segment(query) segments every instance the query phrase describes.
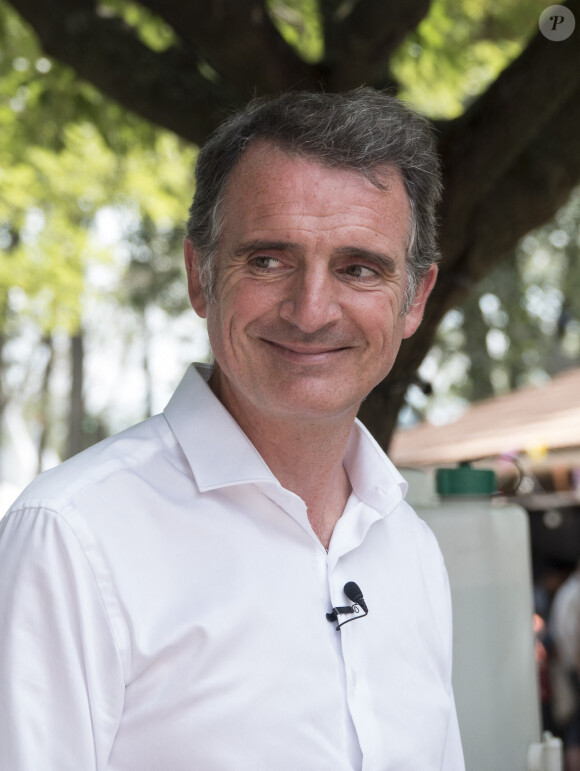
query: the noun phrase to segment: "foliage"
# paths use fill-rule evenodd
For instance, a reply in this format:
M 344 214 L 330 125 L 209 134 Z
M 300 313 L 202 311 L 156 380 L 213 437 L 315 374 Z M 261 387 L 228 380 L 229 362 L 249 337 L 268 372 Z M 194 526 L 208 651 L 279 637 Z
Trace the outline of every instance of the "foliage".
M 401 86 L 401 96 L 422 112 L 434 118 L 454 118 L 462 113 L 466 105 L 482 92 L 521 51 L 537 28 L 538 2 L 534 0 L 515 0 L 499 4 L 490 0 L 468 0 L 458 3 L 453 0 L 434 0 L 428 15 L 407 38 L 391 62 L 393 73 Z
M 154 128 L 105 99 L 96 89 L 75 77 L 72 71 L 42 56 L 34 35 L 8 6 L 0 2 L 0 125 L 0 182 L 3 192 L 0 201 L 0 294 L 6 299 L 12 289 L 20 313 L 29 313 L 45 334 L 59 326 L 73 333 L 80 325 L 85 274 L 88 264 L 111 261 L 112 255 L 100 245 L 95 230 L 104 213 L 114 211 L 117 222 L 123 222 L 127 251 L 143 262 L 143 250 L 137 246 L 135 233 L 146 226 L 152 250 L 159 249 L 165 260 L 176 254 L 174 233 L 181 230 L 184 200 L 190 198 L 194 152 L 171 134 Z M 152 41 L 151 22 L 140 15 L 145 31 Z
M 324 53 L 324 44 L 322 28 L 322 22 L 318 2 L 314 0 L 268 0 L 267 7 L 276 26 L 284 38 L 306 62 L 312 63 L 321 61 Z
M 174 231 L 180 228 L 182 216 L 180 200 L 189 195 L 192 152 L 185 153 L 175 138 L 162 133 L 150 149 L 135 148 L 122 157 L 112 153 L 90 123 L 68 124 L 63 132 L 63 148 L 57 153 L 49 149 L 30 145 L 26 159 L 4 169 L 2 182 L 3 196 L 0 205 L 1 238 L 6 248 L 0 262 L 0 288 L 16 299 L 18 314 L 28 313 L 45 333 L 59 327 L 74 333 L 81 324 L 85 274 L 90 264 L 110 261 L 113 257 L 99 242 L 98 224 L 105 213 L 114 210 L 114 218 L 125 229 L 126 249 L 141 263 L 150 258 L 151 266 L 162 276 L 168 271 L 162 267 L 177 253 Z M 138 245 L 136 234 L 141 228 L 147 228 L 149 242 L 147 256 Z M 152 253 L 162 248 L 162 257 Z M 164 303 L 170 309 L 171 301 Z
M 69 123 L 89 123 L 96 128 L 112 151 L 122 154 L 137 142 L 145 146 L 152 143 L 156 133 L 150 124 L 105 98 L 99 90 L 76 76 L 73 70 L 44 55 L 33 32 L 4 1 L 0 0 L 0 124 L 4 130 L 17 119 L 17 130 L 10 132 L 9 147 L 11 156 L 16 159 L 26 159 L 28 146 L 34 144 L 57 151 L 63 148 L 65 141 L 64 132 Z
M 137 3 L 124 0 L 104 0 L 101 4 L 101 13 L 120 17 L 131 27 L 136 30 L 141 41 L 151 49 L 160 52 L 166 50 L 176 42 L 176 37 L 170 26 L 156 15 Z
M 78 80 L 71 71 L 43 57 L 32 34 L 3 3 L 0 7 L 1 56 L 0 63 L 0 301 L 1 408 L 8 398 L 26 407 L 27 414 L 46 420 L 36 409 L 48 401 L 42 394 L 45 344 L 95 324 L 88 315 L 114 298 L 119 308 L 132 307 L 143 317 L 146 306 L 154 302 L 170 314 L 180 314 L 187 305 L 181 250 L 185 204 L 191 195 L 195 151 L 169 132 L 158 130 L 106 100 L 92 87 Z M 143 320 L 126 328 L 124 334 L 143 334 Z M 63 447 L 63 431 L 53 430 L 53 441 Z M 56 344 L 56 356 L 67 356 L 62 344 Z M 56 413 L 65 418 L 61 407 Z
M 501 263 L 485 277 L 461 308 L 452 309 L 439 326 L 435 344 L 420 371 L 427 380 L 432 380 L 435 396 L 429 400 L 415 390 L 410 396 L 418 413 L 436 419 L 453 414 L 449 409 L 449 398 L 454 396 L 457 404 L 489 398 L 535 382 L 540 382 L 570 366 L 577 366 L 580 361 L 580 298 L 576 289 L 580 284 L 580 188 L 566 206 L 560 210 L 552 222 L 528 234 L 509 258 Z M 446 410 L 440 411 L 444 401 Z
M 134 35 L 147 52 L 158 54 L 149 63 L 170 81 L 162 93 L 180 89 L 183 66 L 186 81 L 195 81 L 200 103 L 180 99 L 164 104 L 173 121 L 149 117 L 121 88 L 112 98 L 42 51 L 35 33 L 4 0 L 0 0 L 0 285 L 0 414 L 5 396 L 15 396 L 31 369 L 21 369 L 20 378 L 9 377 L 19 356 L 6 355 L 6 345 L 33 329 L 39 342 L 97 325 L 92 319 L 107 303 L 133 318 L 132 328 L 147 336 L 150 311 L 156 306 L 177 317 L 187 305 L 181 258 L 182 221 L 191 192 L 195 147 L 151 122 L 169 126 L 189 140 L 207 131 L 228 106 L 278 80 L 241 84 L 231 69 L 244 71 L 245 61 L 231 62 L 227 48 L 197 40 L 195 30 L 171 26 L 161 5 L 156 16 L 145 1 L 100 0 L 96 18 L 114 21 Z M 558 309 L 560 322 L 580 315 L 563 275 L 578 269 L 574 224 L 580 216 L 576 205 L 555 224 L 526 238 L 512 261 L 500 265 L 462 309 L 447 313 L 426 367 L 439 367 L 439 376 L 465 398 L 475 398 L 522 381 L 542 365 L 547 373 L 576 357 L 577 321 L 571 320 L 561 334 L 561 356 L 556 358 L 542 302 Z M 387 38 L 375 37 L 373 50 L 351 49 L 372 67 L 372 58 L 385 52 L 388 85 L 444 128 L 445 120 L 459 116 L 525 48 L 536 29 L 540 0 L 510 0 L 499 5 L 491 0 L 434 0 L 422 22 L 409 22 L 392 51 Z M 275 62 L 282 78 L 288 65 L 290 87 L 332 84 L 327 33 L 333 31 L 346 51 L 366 24 L 359 13 L 356 30 L 349 23 L 364 6 L 383 14 L 381 3 L 328 0 L 264 0 L 270 20 L 294 53 Z M 253 51 L 263 57 L 253 72 L 274 70 L 268 57 L 282 49 L 279 45 Z M 143 85 L 127 60 L 122 75 L 135 92 Z M 207 113 L 206 105 L 214 107 L 209 119 L 192 128 L 181 116 Z M 234 31 L 271 42 L 266 25 L 259 29 Z M 543 249 L 550 251 L 542 279 L 533 278 Z M 92 59 L 103 68 L 95 82 L 107 83 L 106 55 Z M 350 59 L 341 63 L 333 50 L 340 76 L 348 78 Z M 185 10 L 203 14 L 206 8 L 192 0 Z M 475 157 L 467 141 L 458 158 Z M 208 87 L 207 93 L 194 78 L 201 73 Z M 177 18 L 182 11 L 178 4 L 170 4 Z M 118 50 L 112 60 L 120 63 L 124 51 Z M 294 54 L 309 67 L 295 66 Z M 383 85 L 376 77 L 369 75 L 370 84 Z M 515 159 L 522 149 L 515 146 L 510 149 Z M 207 3 L 207 17 L 218 5 Z M 220 88 L 224 97 L 210 101 Z M 567 247 L 557 234 L 567 233 Z M 107 349 L 107 333 L 99 341 Z M 47 22 L 41 11 L 37 23 Z

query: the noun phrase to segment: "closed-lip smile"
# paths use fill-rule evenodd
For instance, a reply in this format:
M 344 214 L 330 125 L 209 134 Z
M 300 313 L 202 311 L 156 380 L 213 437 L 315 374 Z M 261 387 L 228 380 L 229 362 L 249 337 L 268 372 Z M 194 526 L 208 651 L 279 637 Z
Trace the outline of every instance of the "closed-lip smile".
M 278 342 L 262 338 L 264 342 L 283 351 L 300 356 L 316 356 L 332 354 L 346 350 L 348 346 L 331 347 L 323 346 L 309 346 L 291 342 L 287 343 Z

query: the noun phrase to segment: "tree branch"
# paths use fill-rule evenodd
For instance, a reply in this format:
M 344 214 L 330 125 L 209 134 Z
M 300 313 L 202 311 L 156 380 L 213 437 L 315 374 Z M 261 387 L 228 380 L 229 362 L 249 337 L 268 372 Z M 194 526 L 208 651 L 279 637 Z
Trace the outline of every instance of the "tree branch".
M 461 304 L 477 283 L 516 246 L 518 240 L 532 229 L 546 223 L 567 200 L 575 186 L 580 182 L 580 144 L 577 140 L 580 129 L 580 88 L 578 88 L 542 128 L 535 140 L 521 152 L 512 165 L 482 199 L 468 206 L 467 229 L 469 237 L 458 250 L 455 236 L 449 237 L 450 224 L 444 221 L 441 237 L 443 260 L 437 284 L 425 311 L 423 322 L 411 340 L 404 341 L 394 366 L 387 379 L 380 383 L 361 406 L 359 416 L 366 425 L 371 426 L 375 437 L 382 447 L 387 448 L 396 425 L 397 415 L 404 402 L 407 389 L 433 342 L 438 324 L 448 310 Z
M 467 230 L 469 237 L 453 261 L 446 260 L 441 278 L 443 283 L 475 284 L 489 272 L 490 267 L 502 258 L 530 230 L 547 222 L 567 200 L 580 179 L 580 143 L 577 138 L 580 132 L 580 85 L 546 124 L 533 142 L 523 150 L 512 166 L 481 200 L 470 207 Z M 444 227 L 441 240 L 443 251 L 447 253 L 447 238 Z M 459 276 L 467 277 L 457 282 Z
M 467 232 L 470 207 L 465 207 L 465 202 L 484 198 L 510 167 L 523 150 L 561 108 L 580 84 L 580 48 L 575 35 L 562 42 L 550 41 L 538 33 L 519 58 L 503 71 L 494 83 L 461 117 L 447 125 L 442 136 L 440 147 L 445 173 L 445 198 L 441 217 L 448 223 L 447 246 L 450 253 L 459 250 Z M 580 16 L 580 0 L 571 0 L 568 7 Z
M 277 92 L 294 87 L 313 88 L 317 87 L 316 72 L 294 54 L 273 26 L 261 3 L 251 0 L 225 0 L 221 3 L 181 2 L 177 0 L 145 0 L 142 4 L 171 24 L 184 43 L 161 53 L 153 51 L 140 41 L 132 28 L 116 17 L 106 18 L 99 14 L 93 0 L 44 0 L 9 0 L 15 9 L 32 25 L 46 53 L 73 67 L 77 73 L 123 106 L 197 144 L 201 144 L 223 116 L 234 106 L 240 106 L 257 93 Z M 200 73 L 200 61 L 207 60 L 219 75 L 214 82 Z
M 324 7 L 325 29 L 327 37 L 327 63 L 332 72 L 330 84 L 333 90 L 345 90 L 365 84 L 383 87 L 390 82 L 389 67 L 389 58 L 409 32 L 413 30 L 428 13 L 432 0 L 366 0 L 354 4 L 351 12 L 346 15 L 341 11 L 346 3 L 337 4 L 327 0 Z
M 224 83 L 214 84 L 200 74 L 196 57 L 175 47 L 161 53 L 154 52 L 139 40 L 132 29 L 118 18 L 104 18 L 98 15 L 94 3 L 87 0 L 43 0 L 42 4 L 35 0 L 11 0 L 11 4 L 32 25 L 46 53 L 71 66 L 77 73 L 120 104 L 159 125 L 174 131 L 185 139 L 198 144 L 203 142 L 227 109 L 239 102 Z
M 272 22 L 265 8 L 263 0 L 222 0 L 218 3 L 201 0 L 141 0 L 141 5 L 148 8 L 169 23 L 186 46 L 192 46 L 238 93 L 240 100 L 244 101 L 260 93 L 275 93 L 293 88 L 316 88 L 316 76 L 311 67 L 302 60 L 284 40 Z
M 325 50 L 325 55 L 327 62 L 335 61 L 340 58 L 338 54 L 339 38 L 338 30 L 340 26 L 339 22 L 346 4 L 341 0 L 319 0 L 319 7 L 322 20 L 322 26 Z
M 528 47 L 462 117 L 442 127 L 440 146 L 447 188 L 441 211 L 441 246 L 444 257 L 440 279 L 422 325 L 410 343 L 404 343 L 390 377 L 374 391 L 361 408 L 361 415 L 386 448 L 408 385 L 432 343 L 438 323 L 447 310 L 461 302 L 474 284 L 531 228 L 541 224 L 551 217 L 580 178 L 580 51 L 575 34 L 568 41 L 552 42 L 537 34 Z M 301 62 L 276 31 L 264 10 L 263 0 L 187 0 L 142 0 L 145 5 L 170 23 L 182 44 L 158 54 L 139 41 L 135 31 L 118 19 L 100 17 L 94 0 L 9 0 L 34 28 L 46 52 L 67 64 L 118 103 L 200 145 L 227 111 L 242 104 L 253 91 L 275 93 L 292 87 L 317 88 L 317 69 Z M 364 83 L 378 85 L 386 78 L 388 57 L 429 9 L 429 0 L 321 0 L 328 56 L 320 72 L 326 88 L 341 90 Z M 198 68 L 207 61 L 218 74 L 204 77 Z M 580 17 L 580 0 L 570 0 L 569 8 Z
M 360 408 L 359 416 L 373 431 L 375 438 L 386 449 L 396 425 L 397 416 L 413 376 L 431 347 L 439 323 L 447 311 L 461 303 L 481 278 L 512 249 L 524 234 L 548 221 L 566 201 L 574 188 L 580 181 L 580 144 L 577 140 L 580 130 L 580 86 L 543 126 L 533 142 L 522 150 L 511 166 L 482 198 L 470 203 L 465 200 L 468 237 L 458 247 L 452 223 L 444 219 L 440 240 L 443 257 L 438 283 L 427 306 L 422 324 L 411 340 L 404 342 L 390 375 L 372 393 Z

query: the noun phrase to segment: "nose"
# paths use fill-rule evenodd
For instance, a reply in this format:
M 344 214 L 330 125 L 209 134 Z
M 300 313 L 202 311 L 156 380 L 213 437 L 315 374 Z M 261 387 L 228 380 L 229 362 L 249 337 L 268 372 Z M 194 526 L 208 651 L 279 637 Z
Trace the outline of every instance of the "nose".
M 288 287 L 288 293 L 280 305 L 280 316 L 285 320 L 291 323 L 305 333 L 311 334 L 340 319 L 342 311 L 335 295 L 337 290 L 331 273 L 323 269 L 299 271 L 294 280 Z

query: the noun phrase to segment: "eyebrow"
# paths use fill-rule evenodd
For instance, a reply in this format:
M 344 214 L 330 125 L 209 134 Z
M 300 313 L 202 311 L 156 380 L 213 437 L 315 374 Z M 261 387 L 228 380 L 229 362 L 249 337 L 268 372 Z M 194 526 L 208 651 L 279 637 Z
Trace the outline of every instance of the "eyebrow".
M 287 241 L 275 241 L 256 239 L 257 240 L 248 241 L 240 243 L 233 251 L 232 255 L 235 257 L 241 257 L 250 252 L 263 250 L 282 251 L 296 249 L 300 248 L 299 244 Z

